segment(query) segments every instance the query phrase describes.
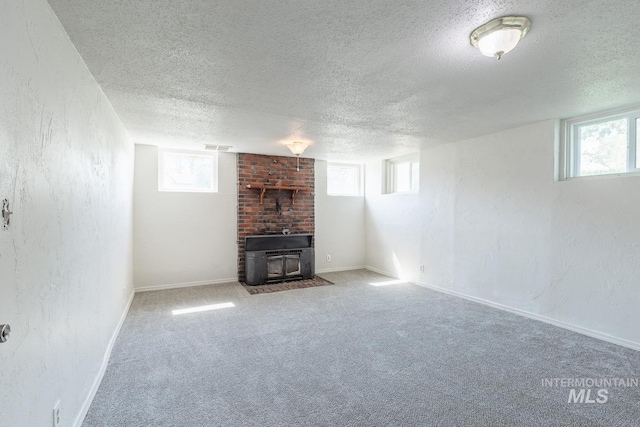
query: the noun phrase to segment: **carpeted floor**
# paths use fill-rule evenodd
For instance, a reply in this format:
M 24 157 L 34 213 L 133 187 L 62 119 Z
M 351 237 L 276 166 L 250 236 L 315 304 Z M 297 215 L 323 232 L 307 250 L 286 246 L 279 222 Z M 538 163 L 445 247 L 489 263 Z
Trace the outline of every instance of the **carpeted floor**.
M 637 426 L 640 419 L 640 389 L 636 387 L 608 387 L 607 403 L 568 403 L 570 387 L 544 385 L 545 379 L 561 379 L 640 378 L 640 353 L 544 324 L 410 284 L 370 285 L 391 280 L 384 276 L 362 270 L 321 275 L 336 285 L 251 296 L 238 283 L 178 289 L 137 294 L 114 348 L 107 371 L 83 425 L 90 426 L 558 426 Z M 173 315 L 173 310 L 231 302 L 234 306 L 215 310 Z
M 260 285 L 247 285 L 244 283 L 240 283 L 249 294 L 254 295 L 290 290 L 307 288 L 312 287 L 332 285 L 332 283 L 318 276 L 315 276 L 310 279 L 306 279 L 282 282 Z

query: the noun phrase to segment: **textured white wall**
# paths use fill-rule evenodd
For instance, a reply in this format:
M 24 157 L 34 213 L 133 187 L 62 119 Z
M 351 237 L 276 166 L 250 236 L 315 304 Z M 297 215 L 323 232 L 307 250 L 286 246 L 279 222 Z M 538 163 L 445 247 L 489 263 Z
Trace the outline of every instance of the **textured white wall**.
M 133 145 L 118 118 L 81 59 L 45 0 L 1 3 L 0 11 L 0 199 L 9 198 L 14 212 L 10 232 L 0 231 L 0 323 L 10 323 L 13 331 L 9 341 L 0 345 L 0 426 L 51 426 L 53 402 L 61 398 L 62 426 L 72 425 L 98 376 L 109 343 L 132 293 L 132 211 Z
M 136 289 L 148 288 L 171 287 L 190 284 L 203 284 L 236 280 L 237 248 L 237 216 L 236 155 L 232 153 L 219 153 L 218 193 L 158 192 L 158 147 L 136 144 L 135 153 L 135 179 L 134 218 L 135 232 L 134 255 L 134 280 Z
M 344 270 L 363 267 L 365 263 L 364 197 L 338 196 L 327 196 L 327 161 L 315 160 L 315 219 L 316 223 L 315 234 L 316 272 Z M 331 255 L 332 261 L 327 263 L 326 255 Z
M 366 197 L 365 206 L 365 215 L 366 237 L 365 241 L 366 255 L 366 265 L 374 270 L 407 280 L 417 280 L 419 268 L 420 234 L 420 202 L 419 193 L 387 194 L 382 194 L 382 161 L 376 161 L 365 164 L 365 193 Z
M 425 284 L 437 286 L 640 344 L 640 312 L 638 308 L 638 266 L 640 262 L 640 228 L 637 221 L 640 208 L 640 176 L 612 177 L 554 182 L 554 121 L 546 121 L 503 132 L 424 150 L 421 156 L 421 258 L 427 269 L 420 279 Z

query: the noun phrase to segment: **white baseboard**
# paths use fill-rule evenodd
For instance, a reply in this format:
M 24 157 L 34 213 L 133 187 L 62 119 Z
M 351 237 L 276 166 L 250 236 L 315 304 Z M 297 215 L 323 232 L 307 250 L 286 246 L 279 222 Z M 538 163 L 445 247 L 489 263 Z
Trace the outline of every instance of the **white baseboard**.
M 400 279 L 396 273 L 393 273 L 389 272 L 369 266 L 365 266 L 364 268 L 370 271 L 387 276 L 391 277 L 395 279 Z
M 86 398 L 80 410 L 73 423 L 73 427 L 81 427 L 82 424 L 87 414 L 104 376 L 110 357 L 114 345 L 131 306 L 135 293 L 136 292 L 131 292 L 129 299 L 114 331 L 109 342 L 103 358 L 102 364 Z
M 423 283 L 416 282 L 417 285 L 439 292 L 462 298 L 471 301 L 528 318 L 546 323 L 584 335 L 635 350 L 640 351 L 640 343 L 613 336 L 596 331 L 571 324 L 551 318 L 494 302 L 436 286 Z
M 318 274 L 334 272 L 348 271 L 353 270 L 357 270 L 366 268 L 366 267 L 362 265 L 363 266 L 359 266 L 341 267 L 335 268 L 319 269 L 315 270 L 315 273 Z
M 233 283 L 237 282 L 237 278 L 229 278 L 227 279 L 218 279 L 203 281 L 190 282 L 174 284 L 170 284 L 156 285 L 141 287 L 134 288 L 135 292 L 142 292 L 162 290 L 181 288 L 188 287 L 219 284 L 229 283 Z

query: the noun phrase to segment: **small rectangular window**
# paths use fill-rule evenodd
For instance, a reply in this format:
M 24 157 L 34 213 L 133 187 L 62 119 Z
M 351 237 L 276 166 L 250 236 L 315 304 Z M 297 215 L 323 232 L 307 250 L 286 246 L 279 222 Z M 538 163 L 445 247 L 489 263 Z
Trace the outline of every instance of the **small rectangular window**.
M 362 188 L 361 184 L 362 180 L 362 169 L 360 165 L 354 164 L 343 164 L 329 163 L 327 166 L 327 194 L 335 196 L 358 196 L 362 195 Z
M 217 153 L 213 152 L 202 152 L 194 151 L 159 149 L 159 156 L 158 185 L 159 191 L 176 192 L 217 192 Z
M 385 183 L 385 193 L 417 192 L 419 188 L 419 154 L 390 159 L 385 161 L 386 176 Z
M 640 171 L 640 149 L 637 129 L 640 123 L 640 110 L 630 110 L 626 109 L 613 113 L 606 113 L 563 121 L 563 140 L 562 149 L 565 159 L 563 178 L 568 178 L 603 175 L 635 173 Z
M 576 176 L 598 175 L 627 172 L 627 142 L 628 128 L 626 118 L 597 123 L 582 125 L 576 125 L 576 139 L 574 143 L 576 150 Z

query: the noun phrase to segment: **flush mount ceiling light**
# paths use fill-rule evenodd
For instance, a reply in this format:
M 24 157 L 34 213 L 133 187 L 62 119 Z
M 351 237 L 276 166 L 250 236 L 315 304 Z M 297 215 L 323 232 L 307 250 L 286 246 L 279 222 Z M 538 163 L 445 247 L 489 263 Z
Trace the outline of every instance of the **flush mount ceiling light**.
M 506 53 L 512 50 L 527 33 L 530 27 L 530 21 L 527 17 L 508 16 L 495 19 L 479 27 L 472 32 L 470 38 L 472 45 L 480 50 L 483 55 L 499 59 Z
M 297 158 L 297 169 L 295 170 L 299 171 L 299 157 L 305 150 L 309 145 L 308 143 L 301 141 L 295 141 L 286 145 Z

